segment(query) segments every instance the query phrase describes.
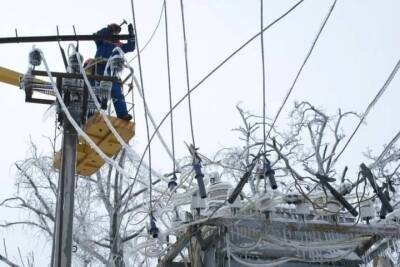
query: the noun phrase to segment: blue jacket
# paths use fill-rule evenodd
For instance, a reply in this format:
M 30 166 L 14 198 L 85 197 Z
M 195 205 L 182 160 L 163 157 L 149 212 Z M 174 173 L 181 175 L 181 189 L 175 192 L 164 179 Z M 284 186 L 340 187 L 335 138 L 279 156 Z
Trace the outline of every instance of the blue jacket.
M 95 57 L 98 58 L 104 58 L 108 59 L 112 54 L 113 49 L 118 46 L 122 49 L 124 53 L 126 53 L 131 52 L 135 50 L 135 40 L 133 39 L 128 40 L 127 43 L 122 43 L 114 42 L 104 39 L 102 40 L 97 40 L 95 41 L 97 49 Z M 104 28 L 97 32 L 97 35 L 107 37 L 112 35 L 112 34 L 108 28 Z

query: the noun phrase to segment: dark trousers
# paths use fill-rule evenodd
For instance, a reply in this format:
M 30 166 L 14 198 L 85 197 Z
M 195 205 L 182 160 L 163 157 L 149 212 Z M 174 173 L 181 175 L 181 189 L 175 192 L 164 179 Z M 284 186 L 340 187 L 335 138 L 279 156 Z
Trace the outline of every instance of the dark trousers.
M 118 117 L 122 117 L 128 114 L 127 107 L 123 93 L 120 84 L 114 82 L 111 89 L 111 96 L 113 103 L 117 116 Z

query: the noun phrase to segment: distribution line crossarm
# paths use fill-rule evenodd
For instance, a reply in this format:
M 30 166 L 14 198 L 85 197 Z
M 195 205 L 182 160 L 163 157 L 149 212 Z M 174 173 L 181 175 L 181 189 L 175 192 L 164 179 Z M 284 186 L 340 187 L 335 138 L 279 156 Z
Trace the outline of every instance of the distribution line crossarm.
M 111 165 L 119 172 L 126 177 L 132 179 L 131 175 L 126 171 L 120 167 L 117 163 L 106 155 L 104 153 L 94 142 L 80 127 L 73 118 L 65 104 L 61 95 L 53 78 L 49 68 L 46 60 L 42 51 L 38 49 L 40 53 L 43 60 L 43 63 L 48 74 L 49 78 L 54 90 L 56 98 L 59 102 L 62 109 L 65 115 L 79 135 L 83 137 L 86 142 L 90 145 L 90 147 L 94 149 L 104 161 Z M 138 179 L 139 183 L 149 188 L 148 182 L 143 181 L 140 179 Z

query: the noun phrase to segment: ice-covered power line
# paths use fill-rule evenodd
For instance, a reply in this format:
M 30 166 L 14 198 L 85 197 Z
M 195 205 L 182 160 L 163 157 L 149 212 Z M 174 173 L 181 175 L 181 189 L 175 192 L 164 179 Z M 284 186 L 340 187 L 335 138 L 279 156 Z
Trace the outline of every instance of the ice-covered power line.
M 164 9 L 165 31 L 166 50 L 167 66 L 168 85 L 169 105 L 169 109 L 172 110 L 172 96 L 171 79 L 170 64 L 169 43 L 168 25 L 167 8 L 166 1 L 164 0 Z M 175 150 L 174 129 L 174 125 L 173 112 L 171 112 L 170 119 L 171 138 L 173 169 L 172 179 L 173 177 L 174 179 L 177 167 L 180 168 L 177 165 L 175 155 Z
M 146 152 L 149 148 L 149 145 L 152 141 L 158 131 L 163 124 L 173 111 L 195 90 L 223 66 L 230 60 L 238 53 L 253 41 L 264 32 L 273 26 L 288 15 L 298 7 L 305 1 L 301 0 L 294 5 L 290 8 L 284 13 L 264 28 L 263 30 L 256 34 L 234 51 L 226 58 L 199 81 L 195 86 L 191 88 L 189 92 L 182 97 L 162 119 L 151 136 L 150 138 L 150 142 L 145 148 L 145 150 L 141 157 L 139 164 L 139 167 L 144 158 Z M 138 174 L 138 170 L 134 176 L 137 177 Z
M 136 39 L 136 47 L 138 59 L 139 71 L 141 88 L 143 95 L 143 101 L 145 117 L 146 130 L 147 142 L 147 146 L 145 147 L 148 147 L 147 151 L 148 155 L 150 172 L 149 173 L 149 195 L 150 199 L 149 204 L 149 211 L 151 214 L 152 210 L 152 185 L 151 156 L 150 136 L 149 127 L 147 110 L 146 105 L 147 107 L 146 101 L 143 77 L 141 61 L 139 46 L 139 42 L 137 33 L 137 29 L 135 13 L 134 2 L 135 1 L 131 0 L 131 8 L 134 27 Z M 136 175 L 135 178 L 136 180 Z
M 388 77 L 383 85 L 373 99 L 369 104 L 363 114 L 359 122 L 354 130 L 343 147 L 334 160 L 336 162 L 347 148 L 352 139 L 355 135 L 371 110 L 378 101 L 380 98 L 384 93 L 391 83 L 400 67 L 400 60 L 399 60 Z
M 190 92 L 190 79 L 189 75 L 188 56 L 187 42 L 186 33 L 186 28 L 184 10 L 183 2 L 184 1 L 180 0 L 181 17 L 182 25 L 183 36 L 184 48 L 185 68 L 185 73 L 186 81 L 188 104 L 189 118 L 190 126 L 192 141 L 193 146 L 196 147 L 195 139 L 194 134 L 193 124 L 192 105 Z M 172 108 L 171 111 L 172 113 Z
M 155 133 L 157 133 L 157 136 L 162 145 L 174 163 L 177 170 L 179 171 L 180 169 L 180 165 L 178 161 L 176 159 L 174 155 L 173 151 L 171 151 L 169 147 L 166 143 L 163 137 L 159 131 Z M 158 128 L 157 127 L 157 124 L 152 114 L 149 109 L 148 105 L 146 105 L 147 113 L 151 123 L 152 123 L 154 129 Z M 135 75 L 133 74 L 132 76 L 135 84 L 140 96 L 141 96 L 143 100 L 143 92 L 141 88 L 140 84 Z M 174 148 L 173 144 L 172 147 L 173 148 Z
M 260 22 L 261 32 L 260 39 L 261 53 L 262 73 L 262 90 L 263 102 L 262 100 L 263 105 L 262 109 L 263 119 L 263 148 L 265 152 L 266 134 L 266 74 L 265 63 L 264 42 L 264 35 L 263 30 L 264 24 L 263 26 L 264 17 L 263 15 L 264 11 L 263 4 L 263 0 L 260 0 Z
M 281 105 L 278 110 L 277 114 L 276 114 L 269 130 L 266 138 L 269 138 L 270 134 L 276 123 L 281 113 L 297 82 L 302 72 L 312 53 L 316 45 L 318 40 L 326 25 L 336 5 L 337 0 L 334 0 L 334 1 L 329 10 L 328 13 L 324 19 L 320 28 L 306 56 L 291 85 Z
M 400 130 L 386 146 L 384 149 L 373 164 L 369 167 L 372 168 L 374 168 L 380 164 L 383 160 L 385 156 L 399 139 L 400 139 Z
M 140 53 L 142 53 L 150 43 L 153 39 L 156 33 L 159 28 L 162 18 L 162 17 L 164 13 L 165 4 L 163 2 L 161 9 L 160 14 L 155 27 L 152 33 L 147 41 L 144 46 L 140 49 Z M 137 58 L 138 54 L 136 54 L 133 58 L 128 61 L 130 63 L 135 59 Z

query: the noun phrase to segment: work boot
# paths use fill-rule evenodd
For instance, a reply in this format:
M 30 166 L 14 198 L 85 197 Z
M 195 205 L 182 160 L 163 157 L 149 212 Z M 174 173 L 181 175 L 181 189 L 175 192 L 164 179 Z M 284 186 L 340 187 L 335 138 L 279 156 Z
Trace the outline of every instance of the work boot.
M 122 116 L 117 117 L 120 119 L 128 121 L 132 120 L 132 115 L 128 114 L 126 114 Z

